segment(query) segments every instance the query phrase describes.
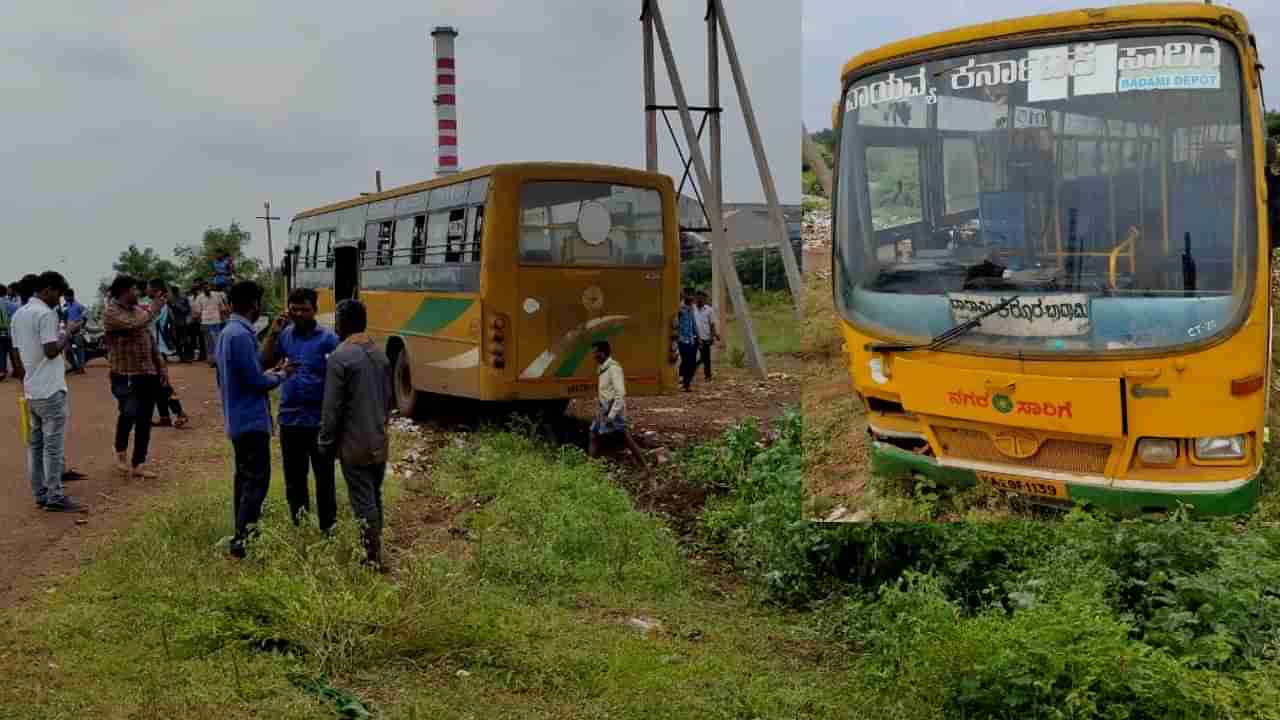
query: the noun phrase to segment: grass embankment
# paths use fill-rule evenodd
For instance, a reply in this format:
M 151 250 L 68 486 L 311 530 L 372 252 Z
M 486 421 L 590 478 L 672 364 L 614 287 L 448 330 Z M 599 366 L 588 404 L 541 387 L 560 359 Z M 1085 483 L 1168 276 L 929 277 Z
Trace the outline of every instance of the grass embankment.
M 511 433 L 487 433 L 450 445 L 440 453 L 431 491 L 463 511 L 452 534 L 446 527 L 390 528 L 388 534 L 419 539 L 399 554 L 397 575 L 386 579 L 357 568 L 358 543 L 344 506 L 339 536 L 332 541 L 289 524 L 278 489 L 268 502 L 262 537 L 243 564 L 227 562 L 213 547 L 230 527 L 227 478 L 200 478 L 157 505 L 80 575 L 12 618 L 0 659 L 5 681 L 0 698 L 7 717 L 72 718 L 103 717 L 325 717 L 345 703 L 348 718 L 370 709 L 379 717 L 831 717 L 848 700 L 847 658 L 813 643 L 813 631 L 690 568 L 670 533 L 655 520 L 632 509 L 631 500 L 575 449 L 551 449 Z M 389 489 L 389 515 L 423 501 L 392 480 Z
M 748 291 L 746 295 L 751 311 L 752 325 L 762 352 L 766 355 L 782 356 L 795 354 L 801 347 L 795 308 L 789 291 Z M 724 341 L 724 358 L 735 367 L 746 367 L 746 345 L 741 323 L 737 321 L 730 305 L 726 314 L 726 329 L 722 333 Z

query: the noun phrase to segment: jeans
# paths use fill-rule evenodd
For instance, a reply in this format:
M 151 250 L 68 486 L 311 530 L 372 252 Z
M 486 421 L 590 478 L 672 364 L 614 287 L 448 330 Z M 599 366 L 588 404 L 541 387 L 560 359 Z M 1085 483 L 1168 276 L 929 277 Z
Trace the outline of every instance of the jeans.
M 130 431 L 134 433 L 134 447 L 132 455 L 132 466 L 137 467 L 146 462 L 151 432 L 151 421 L 160 387 L 159 377 L 154 375 L 120 375 L 112 373 L 110 377 L 112 395 L 118 400 L 119 410 L 115 438 L 115 450 L 120 454 L 128 449 Z
M 171 385 L 167 386 L 160 384 L 157 388 L 157 394 L 155 406 L 160 418 L 167 420 L 171 419 L 171 413 L 181 417 L 185 415 L 180 401 L 177 397 Z
M 697 344 L 679 342 L 678 346 L 680 357 L 680 376 L 682 385 L 686 388 L 690 386 L 697 367 Z
M 381 535 L 383 524 L 382 486 L 386 468 L 386 463 L 371 465 L 354 465 L 342 461 L 341 466 L 348 489 L 349 498 L 354 516 L 365 523 L 362 533 L 362 539 L 368 562 L 381 563 Z
M 225 324 L 226 323 L 217 323 L 215 324 L 204 324 L 201 326 L 205 340 L 205 347 L 208 361 L 212 363 L 216 361 L 217 340 Z
M 67 415 L 67 392 L 60 391 L 47 399 L 28 399 L 30 429 L 30 443 L 28 449 L 28 468 L 32 491 L 36 502 L 55 503 L 64 498 L 62 475 L 65 467 L 64 440 Z
M 270 456 L 270 434 L 265 432 L 246 432 L 232 439 L 235 467 L 233 495 L 233 512 L 235 531 L 230 550 L 234 556 L 244 557 L 244 543 L 252 529 L 260 521 L 262 505 L 268 493 L 271 473 Z
M 7 369 L 10 351 L 12 347 L 12 340 L 7 334 L 0 337 L 0 373 L 7 373 Z M 4 312 L 2 309 L 0 312 Z
M 70 369 L 74 370 L 78 370 L 83 368 L 85 364 L 85 359 L 84 340 L 82 335 L 78 334 L 70 336 L 65 353 Z
M 300 511 L 310 511 L 308 480 L 308 467 L 315 475 L 318 518 L 320 530 L 332 529 L 336 521 L 335 461 L 333 457 L 319 451 L 317 444 L 320 429 L 315 427 L 280 426 L 280 441 L 286 494 L 291 516 L 297 523 Z
M 698 357 L 695 366 L 695 373 L 698 366 L 704 367 L 704 375 L 705 379 L 710 380 L 712 376 L 711 373 L 711 351 L 712 343 L 708 340 L 698 340 Z

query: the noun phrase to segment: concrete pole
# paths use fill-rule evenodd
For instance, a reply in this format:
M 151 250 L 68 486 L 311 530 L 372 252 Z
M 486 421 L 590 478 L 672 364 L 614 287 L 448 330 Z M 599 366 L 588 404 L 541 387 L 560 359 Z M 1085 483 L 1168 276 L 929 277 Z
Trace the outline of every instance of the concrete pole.
M 698 178 L 699 185 L 704 188 L 713 187 L 707 165 L 697 138 L 686 98 L 657 0 L 651 0 L 650 6 L 657 35 L 664 59 L 686 138 Z M 764 379 L 767 375 L 764 357 L 759 347 L 750 317 L 750 313 L 736 269 L 731 262 L 721 266 L 731 301 L 745 341 L 748 361 L 759 378 Z M 713 249 L 717 247 L 722 249 L 720 256 L 721 261 L 728 255 L 723 222 L 712 223 Z
M 803 156 L 813 168 L 821 186 L 828 199 L 832 199 L 832 172 L 819 148 L 812 139 L 802 122 L 802 148 Z
M 721 119 L 719 111 L 711 112 L 710 123 L 710 170 L 713 185 L 707 189 L 709 224 L 724 224 L 721 146 Z M 720 98 L 718 30 L 715 3 L 708 0 L 706 18 L 708 38 L 708 103 L 711 108 L 720 108 Z M 725 286 L 721 271 L 722 261 L 712 260 L 712 292 L 711 299 L 716 315 L 716 328 L 726 328 Z M 733 250 L 728 248 L 729 260 L 734 259 Z
M 454 39 L 459 35 L 454 27 L 441 26 L 433 29 L 431 33 L 434 43 L 436 69 L 435 96 L 437 127 L 437 153 L 436 176 L 441 177 L 458 172 L 458 130 L 456 106 L 456 73 Z
M 643 0 L 641 18 L 643 29 L 643 86 L 645 102 L 645 169 L 650 172 L 658 172 L 657 130 L 656 117 L 657 110 L 652 108 L 656 103 L 656 96 L 654 58 L 654 42 L 652 18 L 649 8 L 651 0 Z
M 741 107 L 777 237 L 797 315 L 803 315 L 803 285 L 798 262 L 789 240 L 776 189 L 763 148 L 762 142 L 735 47 L 722 0 L 711 0 L 714 5 L 731 71 L 733 75 Z

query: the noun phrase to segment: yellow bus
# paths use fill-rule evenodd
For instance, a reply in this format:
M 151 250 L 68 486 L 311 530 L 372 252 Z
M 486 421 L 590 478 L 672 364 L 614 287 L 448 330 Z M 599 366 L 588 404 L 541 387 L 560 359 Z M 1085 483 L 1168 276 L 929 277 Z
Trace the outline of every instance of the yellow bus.
M 868 411 L 873 470 L 890 475 L 921 474 L 943 484 L 984 483 L 1050 504 L 1080 503 L 1127 514 L 1191 506 L 1197 514 L 1231 514 L 1252 509 L 1258 497 L 1270 384 L 1271 319 L 1266 164 L 1275 147 L 1265 140 L 1258 53 L 1244 16 L 1230 9 L 1207 4 L 1154 4 L 1073 11 L 991 23 L 909 39 L 855 56 L 842 68 L 842 95 L 833 117 L 839 144 L 833 205 L 833 288 L 850 376 Z
M 596 370 L 589 356 L 591 343 L 606 338 L 625 370 L 629 394 L 641 396 L 670 392 L 674 384 L 673 326 L 679 306 L 679 246 L 673 182 L 665 175 L 612 166 L 558 163 L 524 163 L 487 166 L 298 213 L 290 225 L 289 285 L 318 290 L 320 321 L 331 326 L 337 301 L 358 297 L 369 309 L 369 330 L 383 346 L 395 369 L 394 390 L 401 414 L 421 414 L 427 395 L 453 396 L 483 401 L 532 402 L 562 408 L 574 397 L 595 395 Z

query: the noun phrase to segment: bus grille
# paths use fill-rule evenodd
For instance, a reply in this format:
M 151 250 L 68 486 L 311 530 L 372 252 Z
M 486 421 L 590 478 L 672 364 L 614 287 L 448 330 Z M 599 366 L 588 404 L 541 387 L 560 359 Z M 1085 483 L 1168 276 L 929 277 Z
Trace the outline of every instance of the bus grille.
M 996 447 L 988 433 L 970 429 L 935 426 L 933 429 L 942 445 L 942 456 L 949 458 L 1082 473 L 1100 474 L 1104 472 L 1111 449 L 1109 444 L 1050 438 L 1044 440 L 1035 454 L 1027 458 L 1016 458 L 1007 456 Z

